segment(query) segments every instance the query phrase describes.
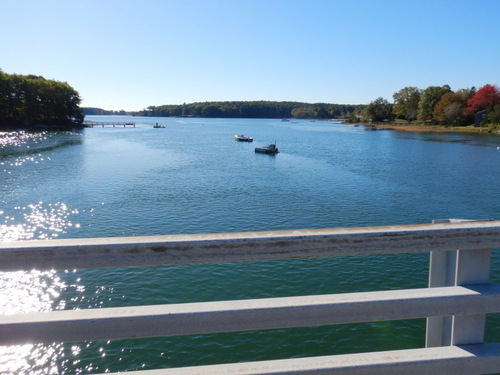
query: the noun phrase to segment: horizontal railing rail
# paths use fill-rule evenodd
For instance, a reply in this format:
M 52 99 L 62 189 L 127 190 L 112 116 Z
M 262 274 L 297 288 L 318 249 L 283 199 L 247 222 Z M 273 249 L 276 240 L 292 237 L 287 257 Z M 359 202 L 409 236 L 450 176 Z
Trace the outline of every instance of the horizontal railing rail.
M 500 247 L 500 221 L 410 225 L 383 227 L 342 228 L 261 232 L 153 236 L 141 237 L 95 238 L 69 239 L 0 243 L 0 271 L 8 271 L 36 269 L 40 270 L 148 266 L 232 262 L 280 260 L 385 254 L 414 253 L 418 252 L 464 250 Z
M 500 311 L 500 285 L 480 285 L 468 287 L 452 287 L 402 290 L 297 297 L 177 304 L 73 310 L 5 316 L 1 319 L 0 334 L 0 345 L 25 343 L 31 340 L 44 343 L 168 336 L 271 329 L 355 323 L 375 321 L 413 319 L 448 315 L 452 305 L 454 314 L 463 315 L 467 314 L 494 313 Z
M 500 312 L 500 285 L 489 283 L 490 249 L 500 247 L 500 221 L 484 221 L 381 227 L 324 229 L 268 232 L 230 233 L 116 238 L 73 239 L 0 243 L 0 271 L 122 267 L 274 260 L 366 255 L 431 252 L 430 288 L 230 301 L 72 310 L 6 315 L 0 316 L 0 345 L 12 345 L 30 342 L 48 343 L 182 335 L 313 326 L 404 319 L 428 318 L 427 347 L 420 349 L 321 357 L 144 371 L 136 374 L 281 374 L 285 373 L 304 374 L 392 374 L 441 373 L 474 374 L 500 372 L 500 344 L 484 344 L 484 314 Z M 441 259 L 437 254 L 448 254 Z M 438 277 L 444 272 L 447 277 Z

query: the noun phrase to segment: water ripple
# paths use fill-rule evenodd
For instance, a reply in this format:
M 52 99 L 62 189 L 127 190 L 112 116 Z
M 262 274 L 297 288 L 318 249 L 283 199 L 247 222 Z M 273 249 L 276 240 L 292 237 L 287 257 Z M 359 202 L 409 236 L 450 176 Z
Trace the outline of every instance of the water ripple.
M 72 224 L 70 218 L 80 212 L 76 209 L 70 209 L 66 204 L 61 202 L 51 203 L 37 202 L 39 203 L 32 204 L 22 207 L 15 207 L 13 212 L 10 214 L 0 210 L 0 242 L 6 242 L 22 240 L 45 239 L 57 238 L 61 234 L 66 232 L 67 228 L 74 226 L 79 227 L 79 224 Z
M 42 272 L 34 270 L 29 272 L 22 271 L 16 272 L 0 272 L 0 314 L 15 314 L 33 312 L 45 312 L 64 308 L 64 302 L 58 298 L 66 286 L 55 271 L 48 271 Z M 25 344 L 27 345 L 0 346 L 0 374 L 61 374 L 60 368 L 63 348 L 62 344 L 42 345 Z

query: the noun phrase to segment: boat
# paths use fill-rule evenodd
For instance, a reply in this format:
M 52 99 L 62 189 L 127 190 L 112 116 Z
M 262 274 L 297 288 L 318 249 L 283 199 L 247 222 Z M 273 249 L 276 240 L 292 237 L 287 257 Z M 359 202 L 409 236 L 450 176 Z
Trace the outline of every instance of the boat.
M 262 147 L 256 147 L 255 150 L 256 153 L 276 154 L 279 153 L 279 149 L 276 146 L 276 144 L 270 144 L 270 145 Z
M 236 135 L 234 136 L 236 141 L 253 142 L 253 138 L 251 137 L 246 136 L 242 135 Z
M 154 128 L 165 128 L 165 126 L 163 125 L 159 125 L 157 124 L 152 127 Z

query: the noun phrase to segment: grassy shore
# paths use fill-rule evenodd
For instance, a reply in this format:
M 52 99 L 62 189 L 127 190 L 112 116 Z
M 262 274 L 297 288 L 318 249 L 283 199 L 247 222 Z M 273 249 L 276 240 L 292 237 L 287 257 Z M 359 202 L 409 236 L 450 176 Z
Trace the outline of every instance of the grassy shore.
M 400 131 L 415 132 L 426 132 L 445 133 L 449 132 L 472 133 L 495 134 L 500 134 L 500 129 L 492 129 L 488 127 L 476 127 L 472 125 L 468 126 L 459 126 L 455 127 L 451 126 L 433 125 L 413 124 L 391 123 L 382 123 L 374 124 L 364 123 L 360 123 L 359 125 L 381 129 Z

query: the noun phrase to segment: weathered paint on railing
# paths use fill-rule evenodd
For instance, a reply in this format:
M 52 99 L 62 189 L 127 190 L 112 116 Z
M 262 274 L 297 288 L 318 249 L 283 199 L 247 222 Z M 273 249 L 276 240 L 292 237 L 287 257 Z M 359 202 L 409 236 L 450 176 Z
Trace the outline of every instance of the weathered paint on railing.
M 395 226 L 383 227 L 345 228 L 238 233 L 226 233 L 137 237 L 70 239 L 0 243 L 0 271 L 10 271 L 26 269 L 62 269 L 141 266 L 274 260 L 405 253 L 493 248 L 500 244 L 500 221 L 482 222 Z
M 133 372 L 136 374 L 305 374 L 412 374 L 435 373 L 472 374 L 500 372 L 500 344 L 483 344 L 485 314 L 500 312 L 500 285 L 489 285 L 490 248 L 500 247 L 500 221 L 381 227 L 329 229 L 141 237 L 39 241 L 0 243 L 0 270 L 90 268 L 246 261 L 425 252 L 432 251 L 430 288 L 422 289 L 233 301 L 95 309 L 0 316 L 0 344 L 7 345 L 29 342 L 77 341 L 192 334 L 297 327 L 372 321 L 420 318 L 427 317 L 435 334 L 428 336 L 427 348 L 422 349 L 234 364 Z

